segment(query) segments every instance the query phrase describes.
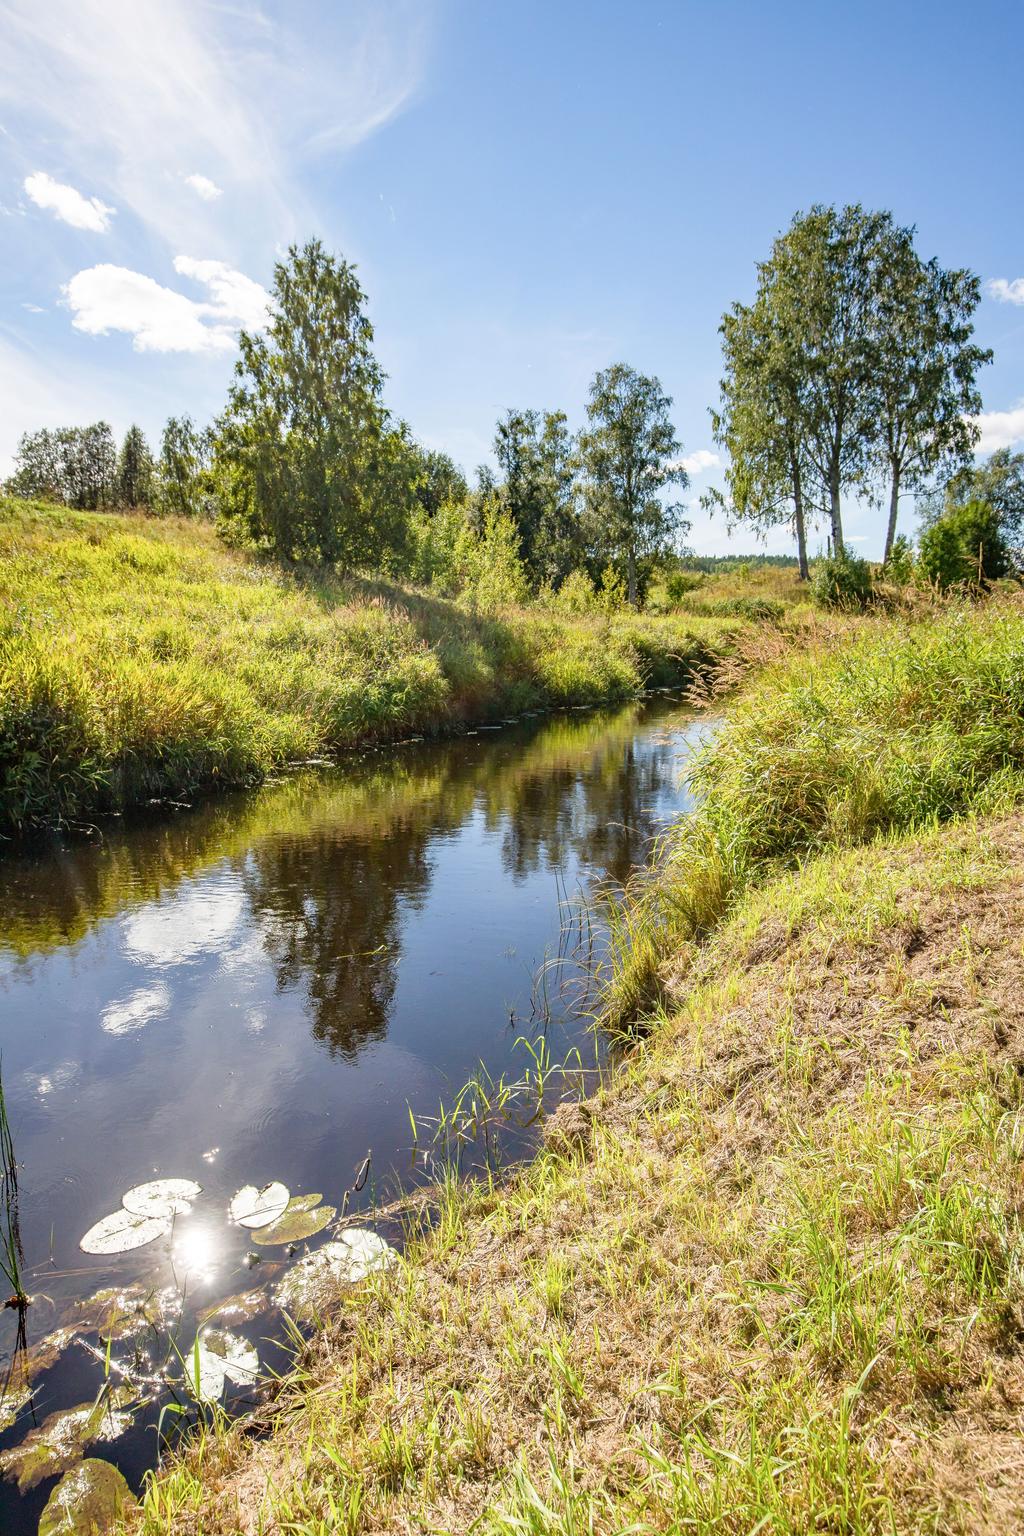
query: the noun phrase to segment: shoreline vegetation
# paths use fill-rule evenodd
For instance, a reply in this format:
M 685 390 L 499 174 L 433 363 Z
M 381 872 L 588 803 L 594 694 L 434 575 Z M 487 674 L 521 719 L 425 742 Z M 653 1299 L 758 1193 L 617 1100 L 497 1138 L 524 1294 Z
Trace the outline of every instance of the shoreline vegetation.
M 742 613 L 578 613 L 535 605 L 479 609 L 395 582 L 336 578 L 322 571 L 287 570 L 226 549 L 208 524 L 138 515 L 78 512 L 40 503 L 0 500 L 0 838 L 69 826 L 161 798 L 179 799 L 258 782 L 276 766 L 421 734 L 440 735 L 532 710 L 626 700 L 651 687 L 687 682 L 725 661 L 751 623 Z
M 608 964 L 608 1003 L 628 1046 L 595 1095 L 554 1112 L 538 1157 L 500 1182 L 489 1176 L 438 1187 L 432 1222 L 410 1233 L 401 1268 L 345 1294 L 255 1420 L 209 1432 L 152 1477 L 130 1527 L 152 1535 L 476 1530 L 487 1535 L 702 1531 L 996 1532 L 1019 1525 L 1024 1496 L 1018 1422 L 1024 1395 L 1024 1279 L 1019 1260 L 1024 1040 L 1020 935 L 1024 908 L 1024 603 L 1005 595 L 981 605 L 954 603 L 921 617 L 863 623 L 824 645 L 770 661 L 741 693 L 697 770 L 703 798 L 628 894 Z

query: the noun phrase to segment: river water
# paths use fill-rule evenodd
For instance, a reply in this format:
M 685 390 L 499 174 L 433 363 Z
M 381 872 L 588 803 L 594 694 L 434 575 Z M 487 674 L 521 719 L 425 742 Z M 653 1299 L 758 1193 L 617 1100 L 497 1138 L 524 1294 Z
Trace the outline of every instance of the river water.
M 228 1201 L 240 1186 L 282 1181 L 293 1195 L 319 1191 L 335 1207 L 370 1153 L 370 1169 L 347 1214 L 398 1239 L 372 1212 L 428 1171 L 429 1120 L 482 1063 L 493 1078 L 520 1079 L 532 1061 L 524 1041 L 560 1061 L 575 1047 L 593 1064 L 595 1040 L 574 1005 L 586 972 L 578 950 L 592 929 L 579 913 L 604 881 L 621 882 L 648 854 L 654 835 L 688 806 L 685 763 L 709 729 L 670 694 L 611 711 L 572 711 L 535 717 L 439 744 L 415 742 L 353 757 L 338 767 L 304 766 L 253 792 L 101 826 L 92 841 L 0 862 L 0 1062 L 19 1169 L 19 1212 L 28 1292 L 28 1354 L 16 1361 L 6 1409 L 30 1374 L 32 1394 L 0 1436 L 0 1457 L 65 1409 L 93 1402 L 105 1379 L 142 1407 L 93 1422 L 85 1452 L 116 1463 L 136 1488 L 156 1457 L 160 1407 L 189 1393 L 161 1390 L 159 1376 L 180 1374 L 201 1314 L 227 1296 L 272 1289 L 295 1257 L 227 1220 Z M 124 1190 L 160 1176 L 193 1179 L 203 1191 L 166 1237 L 115 1257 L 83 1254 L 78 1241 L 93 1223 L 119 1208 Z M 0 1482 L 0 1532 L 33 1534 L 62 1460 L 46 1448 Z M 281 1314 L 224 1314 L 258 1352 L 261 1368 L 282 1368 Z M 124 1288 L 126 1310 L 143 1311 L 145 1327 L 105 1328 L 89 1298 L 106 1287 Z M 16 1315 L 0 1312 L 0 1385 L 15 1355 Z M 227 1400 L 244 1403 L 252 1388 L 227 1382 Z M 506 1156 L 523 1148 L 513 1129 L 505 1136 Z M 117 1333 L 106 1364 L 104 1333 Z

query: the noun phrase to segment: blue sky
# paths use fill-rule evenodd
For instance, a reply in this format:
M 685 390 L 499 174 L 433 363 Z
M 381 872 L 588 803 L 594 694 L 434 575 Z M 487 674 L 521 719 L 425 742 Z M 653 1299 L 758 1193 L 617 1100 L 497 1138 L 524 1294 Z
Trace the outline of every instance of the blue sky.
M 488 455 L 495 419 L 506 407 L 564 408 L 577 424 L 594 370 L 619 358 L 659 376 L 675 402 L 675 421 L 694 470 L 691 498 L 718 479 L 706 410 L 717 399 L 720 313 L 752 293 L 755 265 L 796 210 L 815 202 L 864 201 L 918 225 L 921 254 L 975 269 L 987 285 L 976 328 L 997 359 L 983 374 L 983 448 L 1024 443 L 1024 215 L 1020 194 L 1024 140 L 1019 96 L 1024 17 L 1018 3 L 704 3 L 627 0 L 301 0 L 265 5 L 154 0 L 0 0 L 0 474 L 5 473 L 22 430 L 106 417 L 118 432 L 137 419 L 154 439 L 169 412 L 209 419 L 223 402 L 238 324 L 257 324 L 274 260 L 290 242 L 314 234 L 358 264 L 388 375 L 387 400 L 426 444 L 446 449 L 469 470 Z M 695 510 L 691 544 L 706 552 L 751 546 Z M 881 513 L 851 506 L 848 532 L 873 556 L 881 546 Z

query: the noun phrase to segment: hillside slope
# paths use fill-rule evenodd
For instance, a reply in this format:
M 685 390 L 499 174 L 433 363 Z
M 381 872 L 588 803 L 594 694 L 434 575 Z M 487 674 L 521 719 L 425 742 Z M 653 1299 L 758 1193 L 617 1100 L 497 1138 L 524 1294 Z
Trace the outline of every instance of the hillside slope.
M 259 565 L 225 549 L 209 526 L 139 516 L 77 513 L 38 504 L 0 500 L 0 838 L 42 826 L 62 826 L 159 797 L 186 798 L 216 787 L 254 782 L 276 764 L 416 733 L 434 733 L 535 708 L 627 698 L 651 684 L 676 682 L 726 653 L 744 620 L 700 617 L 561 617 L 537 608 L 481 614 L 426 592 Z

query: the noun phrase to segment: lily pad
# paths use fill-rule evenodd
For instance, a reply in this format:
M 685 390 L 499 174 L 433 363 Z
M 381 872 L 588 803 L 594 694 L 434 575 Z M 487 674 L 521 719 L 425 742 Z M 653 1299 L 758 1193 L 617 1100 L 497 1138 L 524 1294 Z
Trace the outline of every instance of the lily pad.
M 372 1271 L 389 1267 L 397 1261 L 398 1254 L 377 1234 L 367 1229 L 351 1228 L 341 1233 L 338 1240 L 327 1243 L 298 1261 L 285 1275 L 277 1289 L 276 1299 L 279 1306 L 286 1311 L 302 1314 L 321 1309 L 335 1298 L 341 1286 L 358 1282 Z
M 91 1296 L 77 1300 L 66 1315 L 78 1332 L 96 1331 L 104 1340 L 119 1341 L 136 1337 L 151 1328 L 170 1328 L 181 1313 L 182 1296 L 174 1286 L 148 1289 L 140 1284 L 122 1287 L 103 1287 Z
M 171 1231 L 173 1219 L 169 1216 L 147 1216 L 134 1214 L 124 1208 L 97 1222 L 80 1240 L 80 1248 L 89 1254 L 108 1255 L 121 1253 L 144 1246 Z
M 229 1211 L 232 1220 L 249 1229 L 259 1229 L 269 1225 L 283 1215 L 289 1203 L 290 1193 L 286 1186 L 278 1182 L 272 1182 L 259 1189 L 252 1185 L 246 1186 L 239 1190 L 232 1199 Z
M 86 1403 L 50 1414 L 38 1428 L 29 1432 L 19 1444 L 0 1454 L 0 1474 L 16 1481 L 20 1492 L 26 1492 L 48 1477 L 61 1473 L 80 1459 L 86 1446 L 96 1440 L 115 1440 L 131 1425 L 132 1416 L 125 1406 L 134 1399 L 127 1389 L 117 1388 L 110 1392 L 105 1392 L 93 1403 Z
M 53 1490 L 40 1518 L 38 1536 L 106 1536 L 113 1531 L 127 1509 L 138 1504 L 122 1474 L 112 1464 L 90 1457 L 67 1473 Z
M 199 1323 L 207 1323 L 216 1320 L 220 1323 L 229 1325 L 248 1321 L 263 1314 L 271 1309 L 272 1302 L 267 1290 L 263 1288 L 255 1288 L 248 1291 L 236 1294 L 213 1304 L 199 1314 Z
M 147 1182 L 129 1189 L 121 1198 L 124 1209 L 136 1215 L 150 1217 L 168 1217 L 189 1212 L 193 1202 L 203 1190 L 194 1180 L 166 1178 Z
M 206 1329 L 199 1335 L 184 1359 L 184 1378 L 191 1394 L 200 1401 L 215 1402 L 222 1397 L 227 1379 L 240 1386 L 251 1385 L 256 1381 L 259 1371 L 258 1355 L 255 1347 L 242 1337 L 223 1330 Z
M 306 1202 L 311 1198 L 320 1199 L 306 1196 L 290 1202 L 283 1215 L 270 1225 L 259 1230 L 253 1240 L 259 1245 L 274 1245 L 296 1243 L 310 1237 L 323 1230 L 337 1216 L 336 1208 L 329 1205 L 310 1206 Z

